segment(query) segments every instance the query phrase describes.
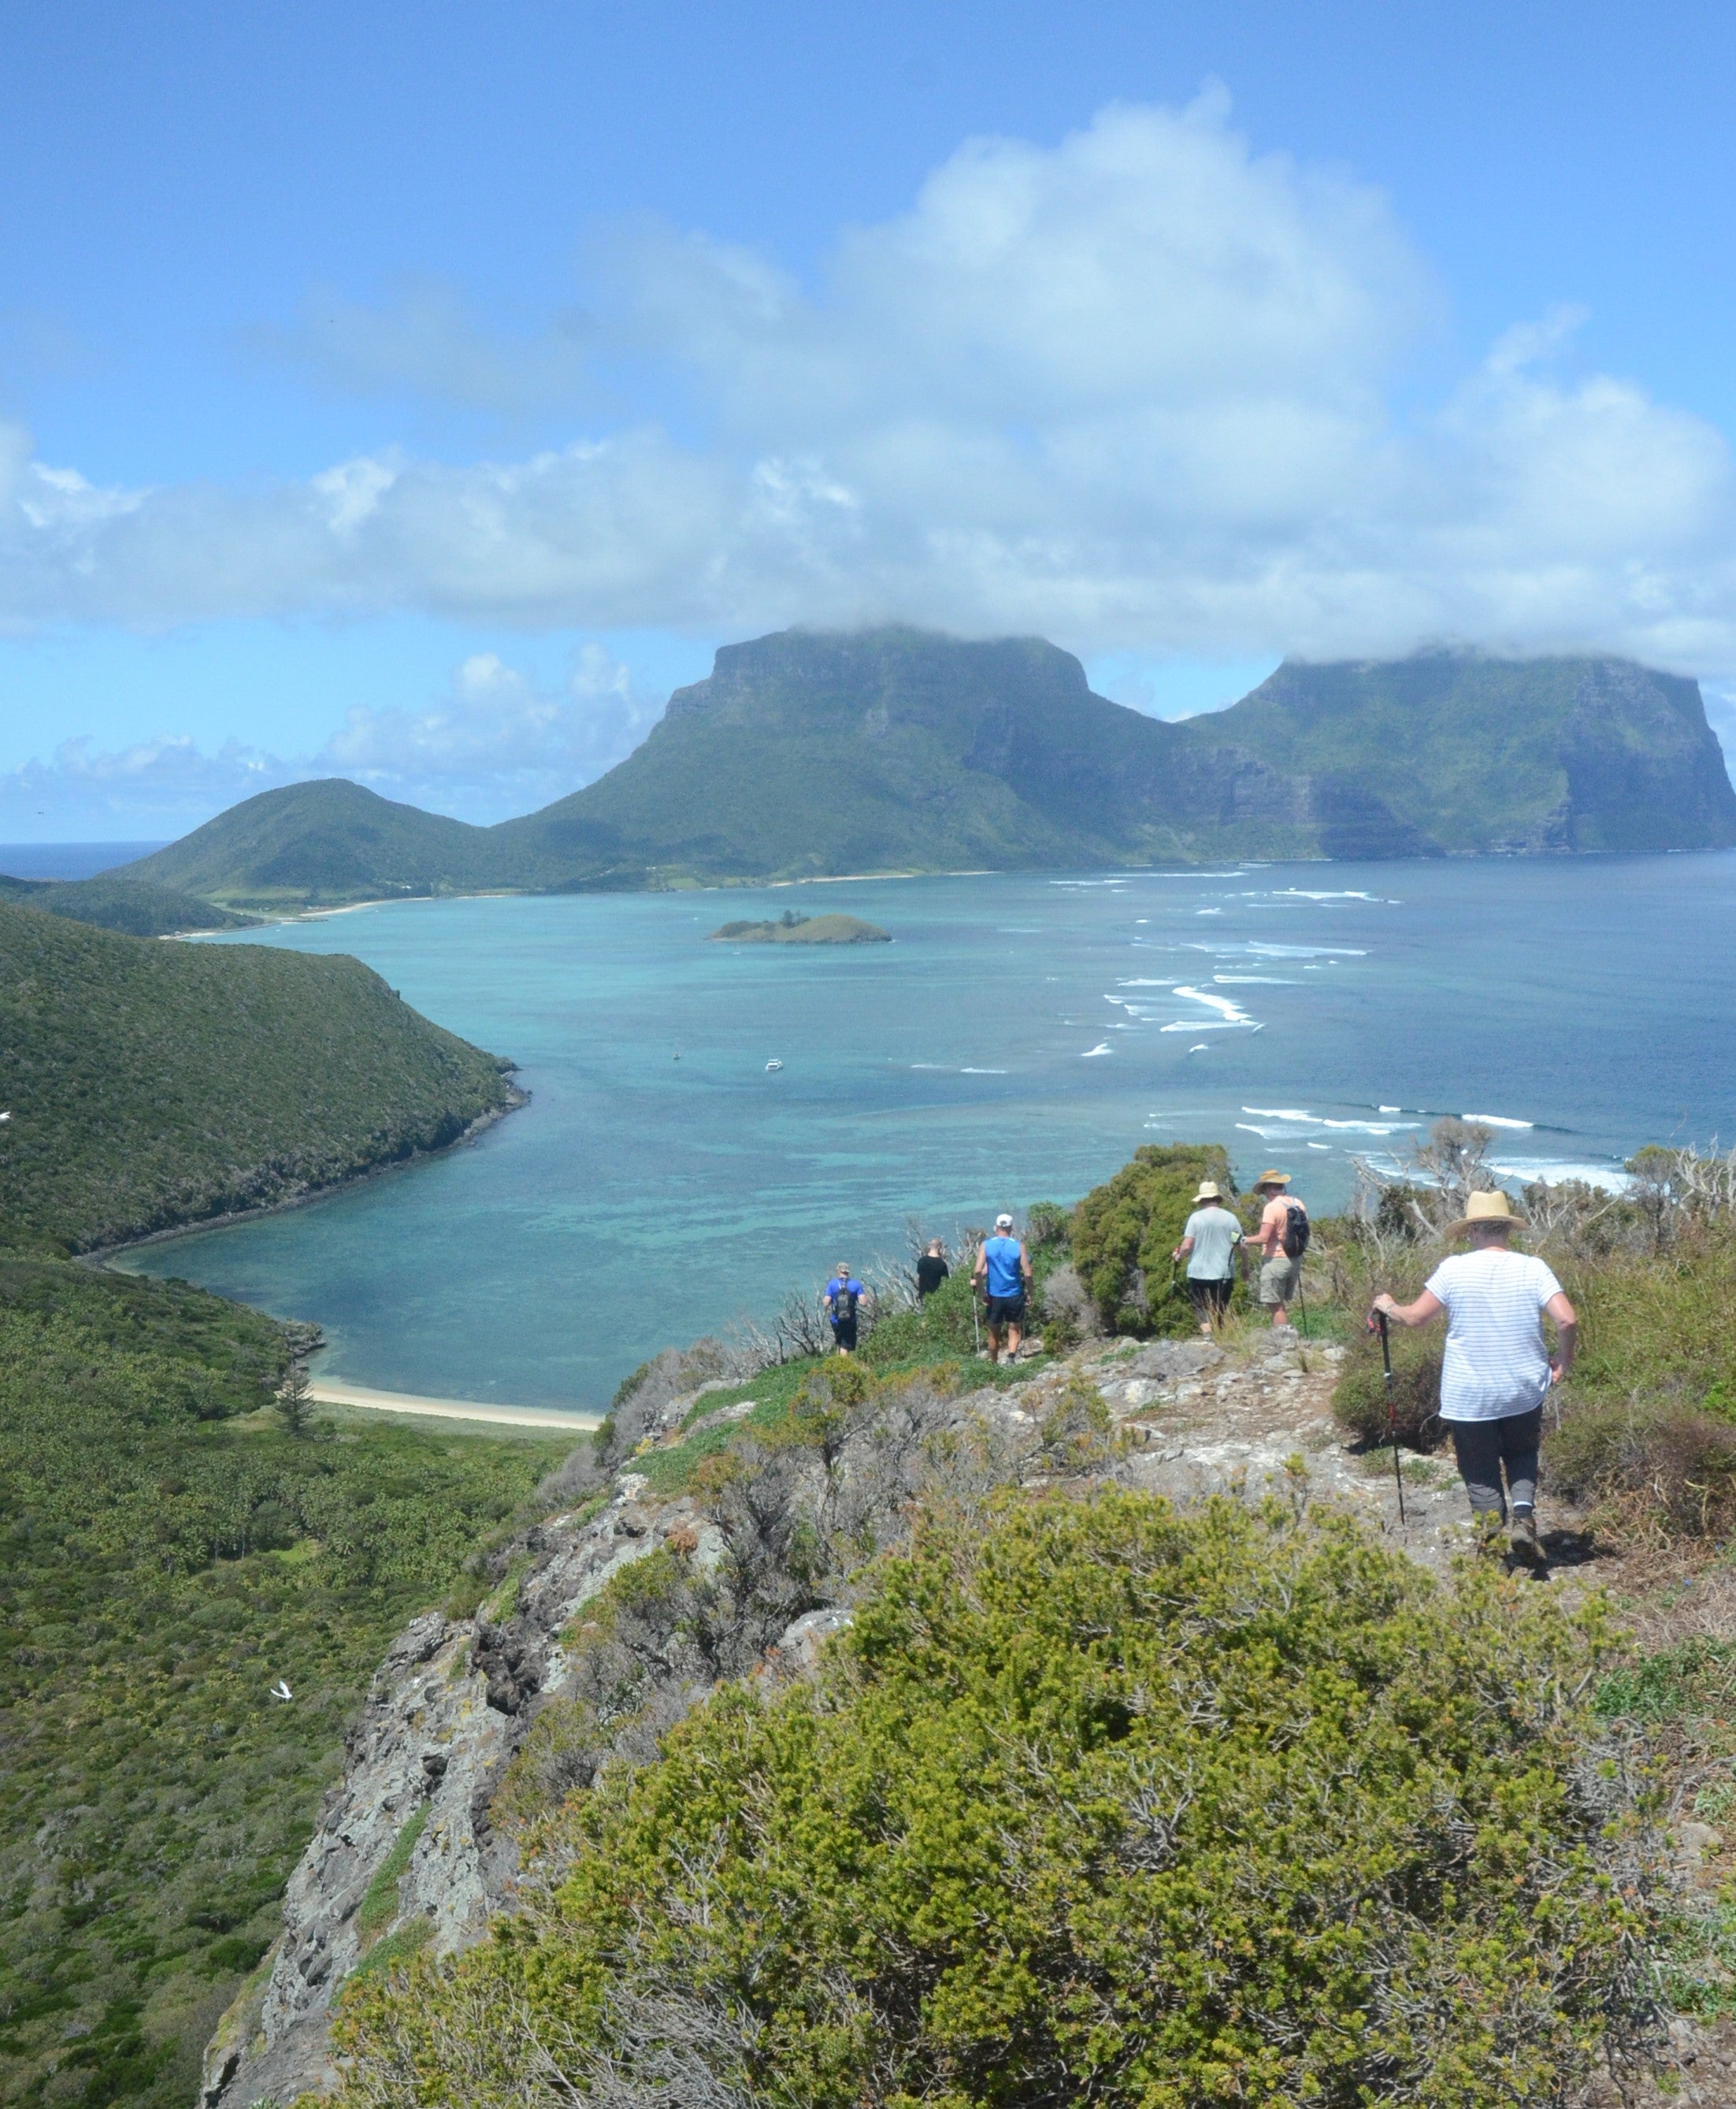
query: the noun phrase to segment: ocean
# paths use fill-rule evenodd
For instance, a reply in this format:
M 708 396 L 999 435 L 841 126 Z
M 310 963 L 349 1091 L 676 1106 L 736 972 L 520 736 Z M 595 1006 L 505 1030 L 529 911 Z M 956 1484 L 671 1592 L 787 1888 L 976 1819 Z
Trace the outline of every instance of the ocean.
M 304 1208 L 139 1249 L 130 1262 L 325 1327 L 321 1375 L 390 1390 L 593 1410 L 643 1358 L 818 1285 L 832 1263 L 902 1255 L 908 1226 L 941 1236 L 1040 1199 L 1072 1201 L 1148 1141 L 1221 1140 L 1243 1181 L 1273 1163 L 1318 1211 L 1345 1201 L 1359 1155 L 1391 1169 L 1442 1113 L 1487 1120 L 1505 1174 L 1618 1179 L 1621 1161 L 1644 1142 L 1736 1140 L 1736 853 L 1644 859 L 1276 866 L 1086 877 L 988 876 L 688 893 L 393 903 L 270 928 L 248 941 L 362 957 L 424 1014 L 518 1064 L 532 1102 L 471 1145 Z M 704 942 L 714 927 L 790 908 L 854 913 L 891 930 L 894 943 L 822 951 Z

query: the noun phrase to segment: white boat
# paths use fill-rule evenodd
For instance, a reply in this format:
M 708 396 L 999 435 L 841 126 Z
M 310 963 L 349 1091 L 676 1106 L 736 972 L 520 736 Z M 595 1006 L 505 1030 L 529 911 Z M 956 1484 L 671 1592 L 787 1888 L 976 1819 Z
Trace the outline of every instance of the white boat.
M 781 1071 L 783 1066 L 781 1060 L 775 1058 L 768 1061 L 765 1065 L 765 1069 L 768 1073 Z

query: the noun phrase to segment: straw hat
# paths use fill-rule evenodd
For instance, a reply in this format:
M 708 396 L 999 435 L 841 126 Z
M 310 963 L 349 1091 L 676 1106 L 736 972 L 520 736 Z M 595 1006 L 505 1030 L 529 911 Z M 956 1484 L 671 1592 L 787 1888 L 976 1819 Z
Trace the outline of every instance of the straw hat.
M 1270 1185 L 1283 1186 L 1287 1185 L 1291 1181 L 1291 1176 L 1274 1169 L 1269 1169 L 1262 1172 L 1255 1183 L 1257 1188 Z
M 1478 1224 L 1498 1224 L 1514 1227 L 1525 1221 L 1504 1191 L 1495 1190 L 1472 1192 L 1468 1198 L 1466 1215 L 1450 1226 L 1446 1235 L 1459 1236 Z
M 1210 1201 L 1221 1203 L 1224 1198 L 1218 1185 L 1212 1181 L 1206 1181 L 1202 1183 L 1195 1197 L 1196 1203 Z

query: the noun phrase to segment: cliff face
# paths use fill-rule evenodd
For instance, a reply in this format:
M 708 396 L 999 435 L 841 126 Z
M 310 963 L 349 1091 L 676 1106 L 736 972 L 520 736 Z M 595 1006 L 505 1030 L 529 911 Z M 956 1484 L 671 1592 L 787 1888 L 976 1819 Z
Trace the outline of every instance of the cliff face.
M 1549 854 L 1724 848 L 1736 844 L 1736 797 L 1696 683 L 1613 658 L 1580 657 L 1509 662 L 1476 654 L 1436 653 L 1394 662 L 1287 663 L 1230 710 L 1188 720 L 1179 729 L 1202 752 L 1240 746 L 1305 791 L 1322 853 L 1328 856 Z M 1395 849 L 1360 847 L 1373 841 L 1406 843 Z
M 567 1677 L 560 1635 L 580 1607 L 625 1566 L 656 1550 L 691 1517 L 685 1502 L 644 1512 L 624 1493 L 602 1515 L 583 1525 L 557 1517 L 531 1534 L 521 1551 L 538 1562 L 505 1624 L 426 1614 L 405 1628 L 377 1672 L 362 1718 L 346 1741 L 343 1778 L 326 1796 L 314 1836 L 287 1885 L 283 1933 L 257 1977 L 227 2014 L 206 2055 L 203 2109 L 291 2101 L 301 2092 L 334 2084 L 328 2035 L 332 1997 L 358 1968 L 422 1945 L 449 1953 L 475 1942 L 508 1896 L 516 1857 L 489 1820 L 492 1795 L 535 1700 L 559 1696 Z M 403 1870 L 391 1880 L 395 1846 Z

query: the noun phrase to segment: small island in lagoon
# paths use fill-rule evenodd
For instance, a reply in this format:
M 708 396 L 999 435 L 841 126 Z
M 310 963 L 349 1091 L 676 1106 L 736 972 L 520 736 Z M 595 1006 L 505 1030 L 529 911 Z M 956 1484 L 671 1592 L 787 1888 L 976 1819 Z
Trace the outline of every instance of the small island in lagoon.
M 787 910 L 781 919 L 769 920 L 739 920 L 729 922 L 709 934 L 707 942 L 814 945 L 837 945 L 891 942 L 891 933 L 864 920 L 839 912 L 806 917 Z

